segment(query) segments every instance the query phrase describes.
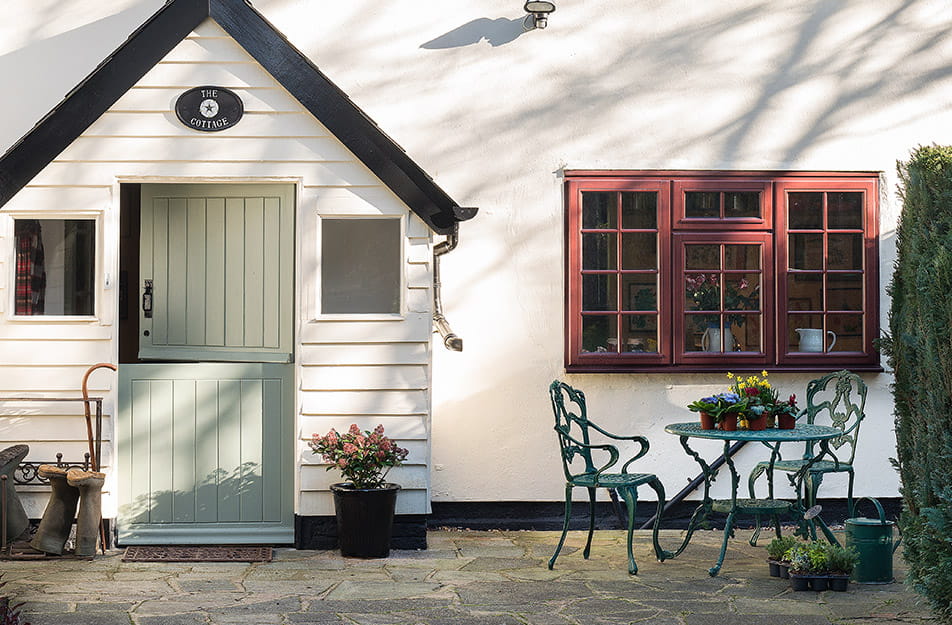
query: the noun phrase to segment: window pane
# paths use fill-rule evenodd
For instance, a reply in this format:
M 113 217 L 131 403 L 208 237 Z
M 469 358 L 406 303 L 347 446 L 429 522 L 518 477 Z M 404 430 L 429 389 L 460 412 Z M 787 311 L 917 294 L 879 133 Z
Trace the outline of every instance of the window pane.
M 760 273 L 749 273 L 745 274 L 725 274 L 725 285 L 726 289 L 725 300 L 725 310 L 735 310 L 755 311 L 760 310 Z
M 15 223 L 15 314 L 20 315 L 94 315 L 95 267 L 95 220 L 31 219 L 17 219 Z
M 720 275 L 716 273 L 689 273 L 684 276 L 684 309 L 691 311 L 717 311 L 721 310 L 720 287 Z
M 616 233 L 583 233 L 582 238 L 582 270 L 599 270 L 616 269 Z
M 617 333 L 615 324 L 616 316 L 593 316 L 587 315 L 582 317 L 582 352 L 617 352 Z
M 657 249 L 657 235 L 653 233 L 622 233 L 622 270 L 637 270 L 654 269 L 658 268 Z
M 690 191 L 685 193 L 685 216 L 688 218 L 720 218 L 720 192 L 702 192 Z
M 760 194 L 757 192 L 725 192 L 724 197 L 724 214 L 726 218 L 748 218 L 752 217 L 757 218 L 761 217 L 760 202 Z
M 630 311 L 657 311 L 657 274 L 622 274 L 623 289 L 627 297 L 623 304 L 624 309 Z
M 823 229 L 823 193 L 817 192 L 793 192 L 788 194 L 788 219 L 789 229 Z
M 685 329 L 685 348 L 687 352 L 732 352 L 737 350 L 737 343 L 733 331 L 729 326 L 725 333 L 719 315 L 689 315 L 686 320 Z
M 721 268 L 720 257 L 720 245 L 716 244 L 710 245 L 685 245 L 685 268 L 689 270 L 717 270 Z
M 616 292 L 616 273 L 607 275 L 583 275 L 582 308 L 586 311 L 612 311 L 616 310 L 617 297 Z
M 823 322 L 823 316 L 819 314 L 808 315 L 792 314 L 789 317 L 787 344 L 788 351 L 797 352 L 823 352 L 822 332 Z
M 835 343 L 831 349 L 829 348 L 830 342 L 826 343 L 829 351 L 855 351 L 859 352 L 863 351 L 863 315 L 829 315 L 827 319 L 827 327 L 835 336 Z M 828 335 L 828 342 L 834 337 Z
M 749 269 L 760 269 L 760 245 L 744 244 L 746 245 L 725 245 L 725 268 L 730 270 Z
M 617 193 L 611 192 L 587 192 L 582 194 L 582 229 L 613 229 L 617 227 Z
M 758 314 L 747 314 L 743 315 L 731 315 L 736 321 L 731 324 L 731 333 L 736 343 L 736 350 L 743 352 L 755 352 L 759 353 L 763 352 L 761 341 L 761 316 Z
M 636 353 L 658 353 L 658 317 L 654 315 L 623 315 L 622 319 L 624 340 L 624 351 Z
M 787 283 L 788 310 L 805 311 L 822 311 L 824 307 L 822 274 L 788 274 Z
M 859 233 L 853 234 L 836 234 L 830 233 L 828 237 L 828 251 L 827 268 L 831 270 L 861 270 L 863 266 L 863 235 Z
M 321 281 L 321 309 L 324 314 L 343 313 L 398 313 L 400 309 L 401 266 L 401 241 L 399 221 L 394 219 L 322 219 Z
M 827 275 L 828 291 L 828 309 L 844 311 L 862 311 L 864 304 L 863 274 L 832 274 Z
M 833 192 L 827 194 L 828 212 L 828 227 L 832 229 L 863 229 L 863 192 Z
M 789 268 L 805 270 L 823 270 L 823 234 L 789 234 Z
M 657 229 L 657 194 L 653 192 L 623 192 L 622 197 L 622 229 Z

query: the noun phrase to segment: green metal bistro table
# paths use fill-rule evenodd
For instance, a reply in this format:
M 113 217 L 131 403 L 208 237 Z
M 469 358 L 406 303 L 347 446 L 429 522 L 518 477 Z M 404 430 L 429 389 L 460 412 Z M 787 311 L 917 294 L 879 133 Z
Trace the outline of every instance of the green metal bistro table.
M 799 423 L 794 429 L 787 430 L 771 428 L 757 431 L 751 430 L 726 431 L 702 429 L 699 422 L 673 423 L 665 427 L 665 431 L 680 437 L 680 442 L 686 453 L 695 459 L 700 466 L 704 477 L 704 494 L 702 502 L 694 511 L 682 543 L 676 551 L 661 550 L 656 540 L 656 546 L 661 560 L 676 557 L 687 547 L 695 529 L 704 523 L 711 512 L 727 514 L 722 545 L 717 563 L 707 571 L 713 577 L 719 573 L 726 553 L 728 540 L 733 534 L 733 525 L 736 514 L 749 514 L 758 517 L 758 525 L 751 539 L 751 544 L 755 544 L 760 531 L 759 515 L 769 515 L 775 519 L 775 526 L 779 535 L 779 525 L 776 520 L 781 514 L 796 514 L 802 519 L 798 532 L 804 535 L 809 532 L 815 535 L 815 525 L 817 521 L 829 540 L 833 535 L 819 517 L 811 514 L 809 519 L 804 519 L 802 487 L 810 466 L 821 458 L 828 455 L 836 461 L 835 456 L 829 448 L 830 441 L 841 435 L 842 431 L 834 427 Z M 773 465 L 780 456 L 781 443 L 815 441 L 819 442 L 820 451 L 796 474 L 789 476 L 797 494 L 794 501 L 766 498 L 737 498 L 739 476 L 728 450 L 733 441 L 762 442 L 772 448 L 768 478 L 772 493 Z M 731 499 L 714 500 L 710 496 L 710 486 L 717 473 L 689 444 L 691 438 L 724 441 L 724 456 L 731 475 Z

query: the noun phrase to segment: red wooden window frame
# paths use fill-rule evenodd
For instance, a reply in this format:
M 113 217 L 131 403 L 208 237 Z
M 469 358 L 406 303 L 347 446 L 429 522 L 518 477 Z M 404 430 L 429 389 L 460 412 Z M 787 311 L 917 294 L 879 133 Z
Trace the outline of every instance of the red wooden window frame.
M 726 359 L 761 368 L 772 362 L 774 357 L 772 324 L 768 321 L 773 316 L 773 261 L 772 238 L 769 233 L 728 232 L 724 233 L 688 233 L 678 232 L 673 235 L 675 261 L 672 281 L 673 285 L 682 285 L 686 274 L 700 273 L 706 270 L 689 270 L 685 268 L 684 246 L 694 244 L 746 244 L 759 246 L 760 296 L 760 311 L 759 352 L 688 351 L 685 339 L 690 314 L 685 312 L 683 288 L 673 286 L 672 295 L 673 338 L 675 359 L 673 364 L 706 365 L 721 368 Z M 720 315 L 722 324 L 730 316 L 729 307 L 725 306 L 724 311 Z M 715 275 L 723 272 L 730 276 L 735 270 L 723 266 Z M 754 273 L 745 270 L 743 274 Z
M 778 227 L 776 237 L 782 244 L 777 246 L 778 302 L 786 302 L 789 270 L 789 242 L 790 227 L 787 206 L 789 192 L 816 192 L 824 194 L 824 223 L 821 229 L 799 229 L 803 232 L 824 233 L 824 277 L 838 272 L 825 267 L 828 257 L 827 237 L 830 233 L 863 234 L 862 268 L 864 291 L 863 297 L 862 350 L 829 352 L 820 355 L 789 350 L 785 341 L 790 335 L 790 312 L 785 305 L 780 309 L 786 314 L 778 315 L 778 352 L 780 364 L 793 366 L 812 363 L 818 360 L 834 362 L 838 365 L 851 367 L 879 362 L 870 355 L 876 354 L 873 341 L 879 334 L 878 212 L 875 207 L 878 200 L 878 179 L 789 179 L 776 181 L 775 200 L 783 212 L 783 218 Z M 826 207 L 829 194 L 839 191 L 863 193 L 863 224 L 861 228 L 842 228 L 828 227 Z M 821 312 L 824 318 L 838 313 L 825 302 Z M 826 330 L 828 325 L 824 322 L 822 330 Z M 850 270 L 841 273 L 854 273 Z
M 848 367 L 857 370 L 881 371 L 874 340 L 879 331 L 878 174 L 871 172 L 826 173 L 819 172 L 590 171 L 572 170 L 565 172 L 566 232 L 566 272 L 565 363 L 567 371 L 582 372 L 749 370 L 772 369 L 811 371 Z M 581 208 L 583 192 L 655 191 L 658 195 L 658 346 L 656 352 L 582 352 L 582 248 Z M 863 192 L 862 350 L 809 353 L 790 350 L 790 319 L 787 309 L 788 239 L 787 194 L 800 191 L 829 193 L 855 191 Z M 710 352 L 686 351 L 685 338 L 683 244 L 691 241 L 732 242 L 756 242 L 762 246 L 762 274 L 761 297 L 761 352 Z M 739 191 L 755 191 L 760 195 L 762 218 L 692 218 L 685 215 L 685 195 L 689 191 L 722 192 Z M 598 314 L 616 315 L 620 330 L 624 311 L 619 304 L 616 310 Z M 837 272 L 824 270 L 824 275 Z
M 571 252 L 568 257 L 568 276 L 574 277 L 566 290 L 569 309 L 576 313 L 567 317 L 569 337 L 566 343 L 566 359 L 574 364 L 598 367 L 608 365 L 612 367 L 650 364 L 657 366 L 670 361 L 670 341 L 659 341 L 657 352 L 639 354 L 582 352 L 582 319 L 586 314 L 582 309 L 582 266 L 582 188 L 570 182 L 566 190 L 569 207 L 567 224 Z M 657 194 L 657 214 L 658 296 L 656 306 L 658 310 L 658 336 L 662 338 L 670 336 L 670 318 L 664 314 L 664 294 L 670 291 L 669 280 L 670 238 L 664 235 L 670 231 L 670 183 L 662 180 L 640 180 L 636 181 L 603 179 L 584 184 L 584 192 L 593 193 L 653 192 Z M 622 306 L 618 305 L 615 310 L 602 313 L 606 316 L 616 316 L 616 323 L 621 324 L 624 318 Z M 620 214 L 616 224 L 618 233 L 623 232 Z M 616 263 L 616 269 L 608 272 L 622 273 L 620 263 Z

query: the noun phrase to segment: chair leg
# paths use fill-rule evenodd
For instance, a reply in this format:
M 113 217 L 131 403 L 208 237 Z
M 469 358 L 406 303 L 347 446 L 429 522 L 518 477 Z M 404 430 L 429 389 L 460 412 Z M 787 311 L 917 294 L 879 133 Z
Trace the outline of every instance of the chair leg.
M 632 575 L 637 574 L 638 569 L 633 556 L 632 546 L 634 525 L 635 516 L 637 504 L 637 491 L 636 487 L 626 487 L 620 489 L 622 498 L 624 499 L 627 507 L 627 542 L 628 572 Z
M 548 563 L 548 569 L 553 569 L 556 560 L 563 546 L 569 526 L 571 516 L 572 498 L 572 486 L 567 484 L 566 486 L 565 501 L 565 510 L 562 533 L 558 544 L 553 555 Z
M 673 557 L 672 553 L 663 549 L 660 545 L 658 536 L 662 514 L 664 510 L 666 499 L 664 488 L 659 479 L 656 478 L 647 484 L 656 492 L 658 503 L 652 530 L 653 545 L 657 559 L 661 562 L 668 558 Z
M 847 496 L 848 510 L 848 514 L 847 518 L 855 518 L 855 504 L 853 496 L 854 477 L 854 473 L 851 468 L 848 472 L 848 492 Z
M 589 558 L 595 525 L 595 510 L 596 488 L 592 487 L 588 487 L 590 503 L 589 508 L 589 529 L 586 544 L 583 552 L 583 556 L 586 560 Z

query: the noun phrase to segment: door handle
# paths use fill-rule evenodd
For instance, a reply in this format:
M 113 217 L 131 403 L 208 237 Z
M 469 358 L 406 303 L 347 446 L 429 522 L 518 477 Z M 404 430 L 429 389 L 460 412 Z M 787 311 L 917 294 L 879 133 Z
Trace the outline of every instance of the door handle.
M 153 304 L 153 280 L 149 279 L 144 280 L 144 287 L 142 297 L 142 306 L 143 316 L 146 318 L 152 318 Z

